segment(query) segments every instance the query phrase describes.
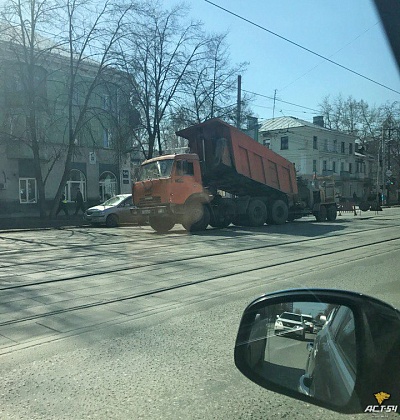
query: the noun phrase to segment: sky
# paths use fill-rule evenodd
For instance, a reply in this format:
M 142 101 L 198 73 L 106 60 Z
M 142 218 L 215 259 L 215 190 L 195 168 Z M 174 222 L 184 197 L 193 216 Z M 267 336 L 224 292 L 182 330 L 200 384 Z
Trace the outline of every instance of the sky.
M 312 121 L 313 115 L 318 115 L 319 105 L 324 97 L 336 98 L 340 94 L 345 98 L 351 96 L 357 100 L 363 100 L 372 106 L 400 100 L 400 95 L 337 66 L 226 12 L 203 0 L 191 0 L 186 2 L 191 7 L 190 16 L 203 22 L 205 30 L 211 33 L 228 31 L 228 41 L 232 63 L 249 62 L 247 71 L 242 74 L 242 90 L 255 93 L 252 109 L 261 120 L 281 116 L 292 116 Z M 298 44 L 392 89 L 400 91 L 400 75 L 372 0 L 210 0 L 215 4 Z M 167 8 L 178 3 L 172 0 L 163 0 Z M 281 101 L 285 101 L 299 106 L 291 105 Z M 277 99 L 273 108 L 275 94 Z

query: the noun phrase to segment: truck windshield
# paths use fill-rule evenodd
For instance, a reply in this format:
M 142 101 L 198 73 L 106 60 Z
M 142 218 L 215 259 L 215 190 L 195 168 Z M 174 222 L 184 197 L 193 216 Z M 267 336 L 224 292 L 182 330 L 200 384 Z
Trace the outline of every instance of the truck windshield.
M 149 179 L 162 178 L 169 177 L 171 173 L 172 167 L 175 159 L 164 159 L 166 160 L 161 160 L 149 163 L 142 165 L 139 177 L 139 181 L 143 181 Z

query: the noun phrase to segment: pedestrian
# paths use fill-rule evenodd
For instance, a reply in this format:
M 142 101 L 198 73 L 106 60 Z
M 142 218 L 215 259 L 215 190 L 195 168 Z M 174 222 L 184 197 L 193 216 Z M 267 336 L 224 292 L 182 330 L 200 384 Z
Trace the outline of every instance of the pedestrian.
M 56 213 L 56 217 L 58 215 L 61 210 L 63 210 L 66 216 L 69 216 L 67 204 L 67 201 L 64 193 L 63 193 L 60 199 L 58 208 Z
M 83 210 L 82 211 L 83 214 L 85 211 L 83 196 L 80 190 L 78 187 L 75 200 L 76 206 L 75 211 L 75 215 L 77 215 L 79 210 Z

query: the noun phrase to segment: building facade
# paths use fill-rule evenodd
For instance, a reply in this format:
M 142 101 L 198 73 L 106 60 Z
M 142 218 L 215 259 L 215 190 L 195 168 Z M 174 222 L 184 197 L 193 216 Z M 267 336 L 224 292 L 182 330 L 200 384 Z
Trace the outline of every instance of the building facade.
M 76 127 L 70 168 L 63 191 L 68 202 L 73 203 L 79 187 L 87 206 L 100 202 L 118 193 L 129 193 L 131 189 L 131 164 L 129 152 L 132 144 L 132 109 L 123 74 L 109 69 L 99 77 L 97 63 L 86 63 L 77 70 L 72 91 L 68 57 L 61 54 L 46 54 L 33 65 L 23 62 L 9 42 L 0 41 L 0 214 L 33 213 L 38 211 L 39 190 L 33 150 L 37 146 L 42 177 L 45 181 L 45 194 L 47 208 L 52 205 L 64 171 L 67 151 L 71 141 L 71 126 Z M 27 80 L 32 83 L 28 87 Z
M 281 117 L 265 120 L 261 125 L 259 131 L 259 141 L 267 147 L 294 163 L 298 175 L 306 179 L 329 177 L 334 179 L 340 197 L 351 199 L 364 197 L 369 194 L 372 183 L 371 177 L 372 163 L 368 157 L 356 151 L 356 137 L 337 131 L 324 128 L 323 117 L 315 117 L 312 123 L 293 117 Z

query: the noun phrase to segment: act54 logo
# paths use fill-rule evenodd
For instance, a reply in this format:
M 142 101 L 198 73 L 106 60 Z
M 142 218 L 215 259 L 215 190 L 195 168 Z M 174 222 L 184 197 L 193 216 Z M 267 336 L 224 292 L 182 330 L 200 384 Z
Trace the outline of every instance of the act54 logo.
M 397 413 L 398 411 L 398 406 L 396 405 L 383 405 L 383 402 L 387 400 L 391 397 L 391 395 L 385 392 L 381 392 L 374 394 L 374 395 L 378 403 L 378 405 L 368 405 L 364 411 L 364 412 L 368 413 L 386 413 L 393 412 Z

